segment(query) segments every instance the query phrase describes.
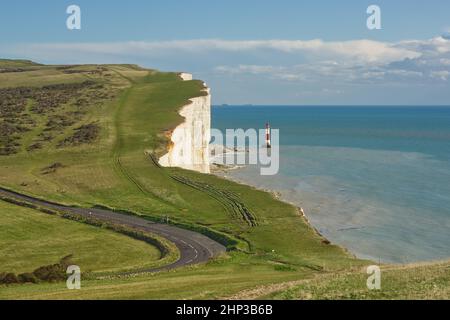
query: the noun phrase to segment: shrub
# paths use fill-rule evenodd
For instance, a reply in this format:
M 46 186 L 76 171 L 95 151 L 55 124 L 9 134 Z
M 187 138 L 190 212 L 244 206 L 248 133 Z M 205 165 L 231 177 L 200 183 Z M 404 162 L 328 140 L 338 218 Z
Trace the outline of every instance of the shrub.
M 78 146 L 82 144 L 87 144 L 91 143 L 95 141 L 99 135 L 100 131 L 100 126 L 94 122 L 89 124 L 81 126 L 76 129 L 72 136 L 69 137 L 59 143 L 57 147 L 74 146 Z
M 64 270 L 64 272 L 66 271 L 69 266 L 73 264 L 72 260 L 73 256 L 74 255 L 69 255 L 65 257 L 60 260 L 60 264 L 61 266 Z
M 4 276 L 2 276 L 1 280 L 0 280 L 2 284 L 15 284 L 19 283 L 19 280 L 17 276 L 13 273 L 6 273 L 8 274 L 4 274 Z
M 51 282 L 60 280 L 64 279 L 64 274 L 62 269 L 61 269 L 59 264 L 56 264 L 52 265 L 44 266 L 40 267 L 33 272 L 34 276 L 43 281 L 49 281 Z
M 38 280 L 34 274 L 30 273 L 23 273 L 18 276 L 18 279 L 20 283 L 37 283 L 38 281 Z
M 4 284 L 33 283 L 37 283 L 40 281 L 50 282 L 63 281 L 66 279 L 66 272 L 68 267 L 73 264 L 72 261 L 73 255 L 68 255 L 60 260 L 57 264 L 42 266 L 38 268 L 31 273 L 23 273 L 17 276 L 13 273 L 0 273 L 0 284 Z
M 74 256 L 70 255 L 61 259 L 59 263 L 51 265 L 43 266 L 35 270 L 32 274 L 38 279 L 44 281 L 51 282 L 62 281 L 66 279 L 66 271 L 68 266 L 72 264 L 70 259 Z

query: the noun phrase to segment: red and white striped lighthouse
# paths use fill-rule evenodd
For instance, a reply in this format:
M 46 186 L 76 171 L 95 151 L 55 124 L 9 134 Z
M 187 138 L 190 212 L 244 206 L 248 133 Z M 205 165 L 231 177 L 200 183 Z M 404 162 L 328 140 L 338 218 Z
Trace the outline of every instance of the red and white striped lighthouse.
M 271 148 L 271 131 L 270 124 L 268 123 L 266 123 L 266 146 L 267 148 Z

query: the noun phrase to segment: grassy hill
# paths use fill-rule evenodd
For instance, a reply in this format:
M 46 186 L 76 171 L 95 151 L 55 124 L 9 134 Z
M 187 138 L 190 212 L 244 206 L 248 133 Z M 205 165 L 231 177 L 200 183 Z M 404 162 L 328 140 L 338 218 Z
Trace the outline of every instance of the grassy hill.
M 28 69 L 31 67 L 37 66 L 41 66 L 41 65 L 31 61 L 27 60 L 20 60 L 4 59 L 0 59 L 0 68 L 9 71 L 13 68 L 17 68 L 24 67 Z
M 256 286 L 308 278 L 324 273 L 333 273 L 357 269 L 370 263 L 354 258 L 338 246 L 331 245 L 317 234 L 306 222 L 295 207 L 277 200 L 267 193 L 210 175 L 205 175 L 176 168 L 159 168 L 153 160 L 164 153 L 168 142 L 167 133 L 183 120 L 177 111 L 191 98 L 202 95 L 203 83 L 199 81 L 183 81 L 174 73 L 164 73 L 127 65 L 42 66 L 31 65 L 0 74 L 0 135 L 0 173 L 2 186 L 41 198 L 66 204 L 88 207 L 99 205 L 140 215 L 156 221 L 168 215 L 171 221 L 216 237 L 225 234 L 228 240 L 236 242 L 227 256 L 204 265 L 151 276 L 141 276 L 133 279 L 91 280 L 83 282 L 83 291 L 67 292 L 62 284 L 44 284 L 0 289 L 0 298 L 28 297 L 57 298 L 208 298 L 225 296 Z
M 0 248 L 0 273 L 13 272 L 17 274 L 31 272 L 39 267 L 52 264 L 69 255 L 73 255 L 73 262 L 80 266 L 83 272 L 112 272 L 149 267 L 160 258 L 160 253 L 157 248 L 148 244 L 111 231 L 63 219 L 30 209 L 0 201 L 0 240 L 2 244 Z

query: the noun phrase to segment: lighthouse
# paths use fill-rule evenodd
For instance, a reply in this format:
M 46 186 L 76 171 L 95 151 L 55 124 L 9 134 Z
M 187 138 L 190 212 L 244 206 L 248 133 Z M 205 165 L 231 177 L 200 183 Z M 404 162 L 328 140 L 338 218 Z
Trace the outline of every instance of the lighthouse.
M 270 125 L 267 121 L 266 126 L 266 146 L 269 150 L 271 147 L 271 130 Z

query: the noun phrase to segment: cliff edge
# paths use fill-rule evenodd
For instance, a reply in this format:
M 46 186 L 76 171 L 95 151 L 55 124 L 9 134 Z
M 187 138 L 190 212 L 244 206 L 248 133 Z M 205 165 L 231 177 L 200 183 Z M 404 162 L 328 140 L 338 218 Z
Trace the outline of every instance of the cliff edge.
M 171 135 L 171 143 L 168 153 L 161 157 L 159 162 L 162 166 L 169 167 L 180 167 L 185 169 L 197 171 L 203 173 L 210 173 L 209 156 L 209 144 L 211 137 L 211 100 L 210 89 L 205 85 L 204 91 L 208 94 L 199 97 L 191 98 L 190 103 L 182 108 L 179 113 L 186 120 L 176 128 Z M 193 79 L 192 74 L 182 73 L 179 77 L 185 81 L 189 81 Z

